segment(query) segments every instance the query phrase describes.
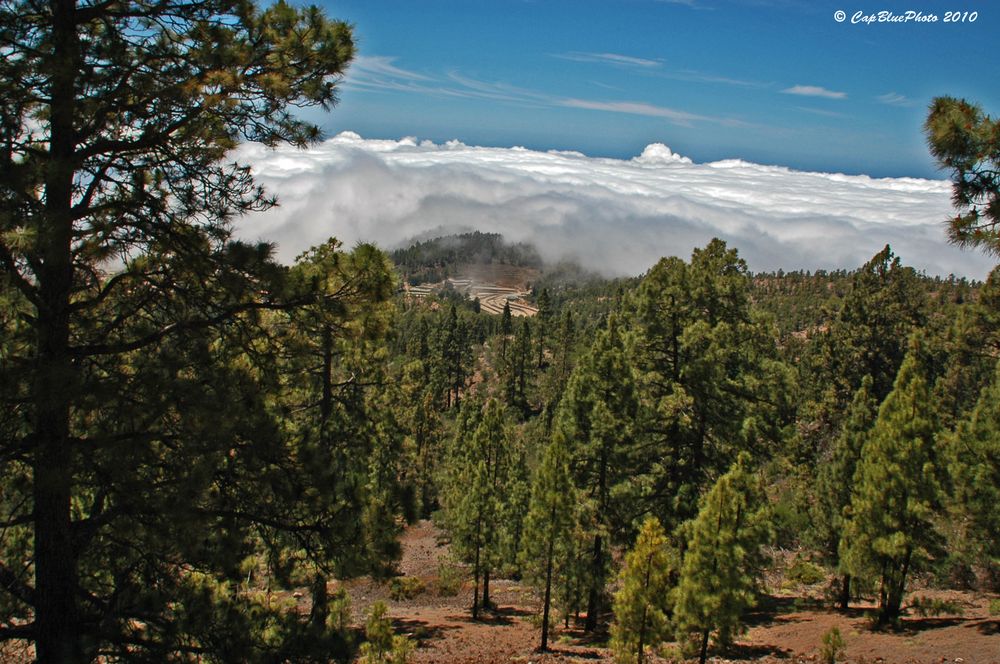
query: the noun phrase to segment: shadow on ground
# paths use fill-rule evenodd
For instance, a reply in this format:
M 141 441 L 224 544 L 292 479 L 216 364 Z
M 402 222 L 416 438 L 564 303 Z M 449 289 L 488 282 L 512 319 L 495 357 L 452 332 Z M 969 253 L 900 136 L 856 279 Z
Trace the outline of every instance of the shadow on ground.
M 470 612 L 459 615 L 453 615 L 446 617 L 450 620 L 457 622 L 470 623 L 486 625 L 500 625 L 505 626 L 514 624 L 516 618 L 529 616 L 535 614 L 533 612 L 513 607 L 496 607 L 486 610 L 482 610 L 478 619 L 473 619 Z
M 768 644 L 734 644 L 727 648 L 713 648 L 709 651 L 714 651 L 722 655 L 725 659 L 740 661 L 757 660 L 766 657 L 778 659 L 786 659 L 792 656 L 793 653 L 789 650 Z
M 442 625 L 431 625 L 426 621 L 415 619 L 395 619 L 392 621 L 396 632 L 407 634 L 414 638 L 421 644 L 433 640 L 443 639 L 446 632 L 460 629 L 456 626 Z

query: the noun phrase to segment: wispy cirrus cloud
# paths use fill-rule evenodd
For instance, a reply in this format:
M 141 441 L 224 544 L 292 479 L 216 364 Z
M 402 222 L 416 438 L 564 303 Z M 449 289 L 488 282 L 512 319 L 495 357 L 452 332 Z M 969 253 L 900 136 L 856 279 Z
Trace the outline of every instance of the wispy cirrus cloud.
M 809 107 L 798 106 L 794 109 L 801 111 L 826 117 L 839 118 L 847 118 L 848 116 L 842 113 L 837 112 L 824 109 L 813 108 Z
M 761 88 L 768 87 L 773 84 L 730 77 L 689 69 L 679 69 L 669 70 L 664 67 L 665 62 L 661 59 L 651 59 L 613 53 L 568 52 L 551 55 L 555 58 L 577 62 L 588 63 L 598 63 L 621 67 L 627 67 L 646 72 L 649 75 L 674 80 L 703 83 L 718 84 L 750 88 Z
M 663 65 L 663 61 L 658 59 L 651 59 L 615 53 L 570 52 L 552 55 L 557 58 L 576 62 L 608 64 L 613 66 L 652 69 L 658 68 Z
M 344 85 L 362 90 L 375 91 L 398 91 L 436 96 L 488 100 L 533 107 L 565 107 L 660 118 L 681 126 L 689 127 L 698 122 L 707 122 L 727 126 L 751 126 L 737 118 L 696 113 L 639 100 L 600 100 L 562 97 L 517 86 L 501 81 L 484 81 L 453 71 L 442 77 L 434 77 L 402 68 L 395 64 L 397 58 L 389 56 L 370 56 L 357 63 L 358 76 L 348 78 Z
M 703 10 L 707 9 L 711 9 L 713 8 L 708 6 L 701 0 L 656 0 L 661 3 L 684 6 L 693 9 Z
M 370 78 L 379 77 L 417 81 L 428 81 L 431 77 L 399 67 L 393 63 L 399 58 L 392 56 L 370 56 L 358 55 L 351 64 L 350 69 L 352 77 L 359 75 L 363 78 Z
M 889 92 L 885 94 L 877 96 L 876 100 L 883 104 L 887 105 L 903 107 L 911 107 L 915 105 L 914 100 L 895 92 Z
M 703 72 L 695 70 L 685 69 L 670 73 L 665 76 L 678 80 L 718 84 L 747 88 L 765 88 L 770 87 L 774 84 L 759 81 L 740 79 Z
M 690 126 L 692 122 L 708 120 L 708 117 L 643 102 L 627 101 L 603 101 L 587 100 L 571 98 L 562 100 L 561 105 L 567 107 L 663 118 L 678 124 Z
M 731 126 L 749 126 L 744 122 L 735 118 L 697 114 L 672 108 L 639 101 L 604 101 L 570 98 L 559 100 L 559 105 L 567 107 L 661 118 L 682 126 L 690 127 L 696 122 L 706 122 Z
M 846 92 L 834 91 L 818 86 L 806 85 L 797 85 L 781 90 L 782 93 L 803 96 L 807 96 L 834 99 L 846 99 L 848 96 Z

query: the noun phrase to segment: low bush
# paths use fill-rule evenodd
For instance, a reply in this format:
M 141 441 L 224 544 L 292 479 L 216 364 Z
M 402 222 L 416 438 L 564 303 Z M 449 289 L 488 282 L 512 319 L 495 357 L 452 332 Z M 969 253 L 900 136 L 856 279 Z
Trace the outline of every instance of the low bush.
M 823 568 L 807 560 L 799 554 L 797 554 L 786 572 L 786 579 L 795 583 L 810 585 L 823 581 L 826 577 L 826 573 Z
M 924 596 L 919 596 L 914 598 L 909 602 L 908 607 L 913 612 L 922 617 L 934 617 L 942 615 L 963 615 L 964 611 L 960 605 L 954 602 L 935 598 L 931 598 Z
M 425 591 L 425 583 L 418 578 L 414 577 L 396 577 L 391 580 L 389 590 L 390 596 L 394 601 L 409 600 L 414 598 Z
M 456 596 L 460 592 L 464 577 L 464 571 L 460 566 L 446 562 L 442 562 L 439 566 L 439 571 L 436 587 L 438 596 L 451 597 Z

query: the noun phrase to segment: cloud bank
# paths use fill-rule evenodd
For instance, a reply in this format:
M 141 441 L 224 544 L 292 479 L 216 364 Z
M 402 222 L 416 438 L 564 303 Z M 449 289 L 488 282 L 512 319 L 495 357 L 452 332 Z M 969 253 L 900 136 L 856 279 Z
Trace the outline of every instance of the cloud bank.
M 304 152 L 289 148 L 273 150 L 254 144 L 242 146 L 236 159 L 251 164 L 258 180 L 279 197 L 280 207 L 239 220 L 236 234 L 245 239 L 277 242 L 281 259 L 289 261 L 304 250 L 334 235 L 348 246 L 366 240 L 391 249 L 414 238 L 467 230 L 501 232 L 508 240 L 533 242 L 547 260 L 574 259 L 608 275 L 641 274 L 664 255 L 689 256 L 691 250 L 718 235 L 737 248 L 753 270 L 857 268 L 888 242 L 907 265 L 934 274 L 984 278 L 993 263 L 985 256 L 949 246 L 945 238 L 943 221 L 952 214 L 948 181 L 905 178 L 886 179 L 800 171 L 733 160 L 697 164 L 657 142 L 631 160 L 586 157 L 580 153 L 468 146 L 454 141 L 442 145 L 414 140 L 367 140 L 347 131 Z

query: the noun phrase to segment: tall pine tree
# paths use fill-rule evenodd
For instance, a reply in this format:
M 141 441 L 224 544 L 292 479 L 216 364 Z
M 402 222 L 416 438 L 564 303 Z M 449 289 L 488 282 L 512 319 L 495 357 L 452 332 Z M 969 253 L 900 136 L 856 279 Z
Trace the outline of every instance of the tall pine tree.
M 528 578 L 537 586 L 543 588 L 543 604 L 542 629 L 540 649 L 544 652 L 548 647 L 553 584 L 557 584 L 569 551 L 576 502 L 569 465 L 570 457 L 566 441 L 558 431 L 552 437 L 543 454 L 542 461 L 534 476 L 530 505 L 526 520 L 523 547 L 523 567 Z
M 677 633 L 695 636 L 701 664 L 706 660 L 710 636 L 714 633 L 716 642 L 728 644 L 737 632 L 743 612 L 755 604 L 756 580 L 761 566 L 760 549 L 770 538 L 769 514 L 760 480 L 751 471 L 749 454 L 741 453 L 732 468 L 720 478 L 702 499 L 697 517 L 681 529 L 687 540 L 682 563 L 674 617 Z
M 851 577 L 841 564 L 839 550 L 844 528 L 844 511 L 849 507 L 854 484 L 855 471 L 861 457 L 862 449 L 877 416 L 878 405 L 871 393 L 873 383 L 869 376 L 865 376 L 859 389 L 855 395 L 842 430 L 829 456 L 820 467 L 816 491 L 816 501 L 813 511 L 813 529 L 827 561 L 842 572 L 841 587 L 839 598 L 840 609 L 847 610 L 851 595 Z
M 841 547 L 841 556 L 852 576 L 865 578 L 877 584 L 879 596 L 879 624 L 887 624 L 898 620 L 909 574 L 932 553 L 938 543 L 933 518 L 942 502 L 944 469 L 936 444 L 938 426 L 930 391 L 921 362 L 922 342 L 916 334 L 910 344 L 910 349 L 900 369 L 892 391 L 882 404 L 876 422 L 863 448 L 855 475 L 849 519 L 845 527 Z
M 1000 540 L 997 536 L 1000 531 L 1000 416 L 1000 364 L 992 383 L 984 388 L 970 416 L 959 424 L 955 432 L 947 437 L 951 475 L 957 503 L 967 516 L 971 526 L 969 534 L 973 550 L 984 564 L 991 568 L 994 575 L 1000 572 Z
M 612 541 L 623 541 L 631 522 L 630 515 L 634 509 L 634 469 L 631 464 L 632 450 L 635 442 L 633 429 L 638 407 L 633 371 L 627 355 L 622 331 L 616 315 L 611 315 L 605 329 L 599 332 L 591 349 L 574 371 L 558 408 L 554 428 L 571 443 L 575 483 L 585 504 L 579 512 L 584 530 L 590 534 L 590 569 L 587 581 L 587 631 L 595 630 L 605 605 L 605 590 L 611 562 L 610 547 Z
M 646 647 L 656 647 L 672 635 L 671 622 L 673 591 L 677 583 L 679 553 L 672 548 L 662 527 L 656 517 L 648 517 L 644 523 L 633 548 L 626 554 L 621 576 L 621 585 L 614 599 L 614 620 L 612 624 L 610 646 L 616 662 L 623 664 L 643 664 Z

